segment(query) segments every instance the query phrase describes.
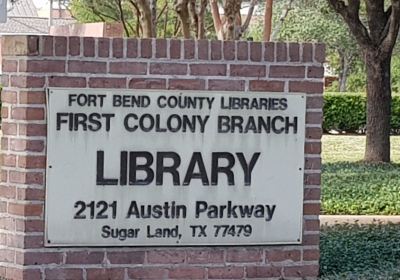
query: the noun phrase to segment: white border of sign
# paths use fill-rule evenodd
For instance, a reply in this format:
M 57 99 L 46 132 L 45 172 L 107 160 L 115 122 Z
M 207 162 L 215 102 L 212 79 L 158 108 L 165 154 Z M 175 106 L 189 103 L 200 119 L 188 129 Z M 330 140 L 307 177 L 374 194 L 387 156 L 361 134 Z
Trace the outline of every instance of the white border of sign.
M 126 247 L 159 246 L 232 246 L 301 244 L 303 232 L 304 158 L 306 99 L 306 94 L 293 93 L 235 92 L 189 91 L 155 90 L 112 89 L 62 88 L 49 88 L 47 94 L 47 114 L 48 118 L 47 141 L 47 158 L 48 162 L 46 171 L 45 234 L 45 247 L 66 247 L 90 246 L 113 247 L 122 246 Z M 287 98 L 298 106 L 287 110 L 294 110 L 287 113 L 298 116 L 298 135 L 296 135 L 295 146 L 301 150 L 293 150 L 293 144 L 289 144 L 288 151 L 292 154 L 283 155 L 281 160 L 278 153 L 286 146 L 281 143 L 291 141 L 286 138 L 277 142 L 278 148 L 269 148 L 268 152 L 274 155 L 274 161 L 279 161 L 281 167 L 285 164 L 290 168 L 291 155 L 295 155 L 293 160 L 297 171 L 293 182 L 287 174 L 279 174 L 279 180 L 291 182 L 296 185 L 295 198 L 290 198 L 290 188 L 273 190 L 280 196 L 288 194 L 290 202 L 285 207 L 296 210 L 295 214 L 277 212 L 276 216 L 281 222 L 268 228 L 274 235 L 273 240 L 267 241 L 264 236 L 266 229 L 256 227 L 256 231 L 251 239 L 245 239 L 232 238 L 224 239 L 219 237 L 214 239 L 210 238 L 198 239 L 190 238 L 174 241 L 163 239 L 154 240 L 136 238 L 128 242 L 124 240 L 109 240 L 102 241 L 98 238 L 93 238 L 92 227 L 99 227 L 99 221 L 94 220 L 81 227 L 76 223 L 64 219 L 63 215 L 69 211 L 63 208 L 63 202 L 70 200 L 70 193 L 64 190 L 69 186 L 80 194 L 84 201 L 96 192 L 91 189 L 86 195 L 83 188 L 70 185 L 77 178 L 81 178 L 86 183 L 90 185 L 82 175 L 82 168 L 89 168 L 93 165 L 93 160 L 78 166 L 81 161 L 85 161 L 88 157 L 84 152 L 92 149 L 98 142 L 100 149 L 106 149 L 110 143 L 102 138 L 113 138 L 118 150 L 129 148 L 124 141 L 128 135 L 122 130 L 117 131 L 118 137 L 100 132 L 89 139 L 83 138 L 78 133 L 67 140 L 64 134 L 55 137 L 54 124 L 54 113 L 61 109 L 67 110 L 68 106 L 61 104 L 67 100 L 55 101 L 53 96 L 62 97 L 70 93 L 76 93 L 105 94 L 110 97 L 112 94 L 135 95 L 139 94 L 153 98 L 160 95 L 170 96 L 175 95 L 207 97 L 220 97 L 277 98 Z M 149 111 L 153 114 L 159 113 L 163 110 L 152 108 L 115 108 L 106 106 L 100 110 L 112 111 L 117 114 L 125 115 L 130 112 L 142 113 Z M 158 203 L 156 195 L 160 187 L 152 186 L 146 189 L 139 185 L 134 195 L 143 197 L 151 203 Z M 182 149 L 182 162 L 189 161 L 186 155 L 194 150 L 184 147 L 188 138 L 181 142 L 176 135 L 170 135 L 165 139 L 177 141 L 177 150 Z M 140 137 L 134 138 L 143 140 L 135 140 L 142 149 L 149 143 L 149 139 L 162 138 L 156 134 L 152 135 L 142 132 Z M 252 150 L 242 143 L 243 139 L 237 141 L 237 137 L 217 134 L 221 137 L 226 137 L 227 142 L 234 147 L 242 147 L 248 152 Z M 160 186 L 169 191 L 162 193 L 163 201 L 175 199 L 180 194 L 174 190 L 175 186 Z M 196 191 L 198 185 L 190 183 L 195 187 L 185 192 L 191 193 L 191 196 L 200 197 L 196 200 L 207 199 L 207 191 Z M 165 227 L 175 223 L 170 221 L 164 222 L 156 221 L 151 223 L 140 221 L 136 222 L 143 229 L 148 223 L 153 227 L 158 224 Z M 197 111 L 201 115 L 211 114 L 210 123 L 214 116 L 228 111 L 221 110 L 220 106 L 215 113 L 211 111 L 215 109 Z M 254 177 L 255 185 L 260 185 L 268 179 L 263 171 L 254 169 L 260 175 L 260 179 Z M 223 196 L 230 187 L 221 183 L 221 191 L 210 191 L 212 196 Z M 222 219 L 212 220 L 202 219 L 203 226 L 208 220 L 215 228 L 217 221 L 227 222 L 225 215 Z M 245 196 L 244 192 L 237 191 L 235 195 L 226 199 L 239 200 Z M 70 112 L 80 112 L 93 111 L 93 108 L 70 108 Z M 105 163 L 105 168 L 111 169 L 119 163 L 119 159 L 109 164 Z M 112 201 L 116 199 L 112 191 L 105 190 L 103 194 L 108 197 L 112 197 Z M 73 162 L 75 149 L 77 150 L 77 155 L 83 155 L 79 162 Z M 172 146 L 164 146 L 160 141 L 156 142 L 160 147 L 155 149 L 164 148 L 170 151 Z M 262 189 L 252 195 L 254 201 L 258 201 Z M 270 161 L 262 163 L 273 169 L 274 162 Z M 184 194 L 179 201 L 182 204 L 189 199 Z M 286 230 L 275 232 L 274 226 L 282 228 L 282 224 Z M 174 222 L 181 228 L 187 221 Z M 166 114 L 176 112 L 176 109 L 166 109 Z M 193 145 L 201 148 L 193 135 Z M 120 198 L 125 198 L 128 194 L 124 189 Z M 253 141 L 260 141 L 259 136 L 252 136 Z M 233 110 L 231 114 L 241 114 L 240 110 Z M 260 222 L 252 217 L 253 226 Z M 57 187 L 57 191 L 52 190 L 57 183 L 63 187 Z M 223 147 L 217 140 L 216 147 Z M 217 199 L 211 203 L 223 203 Z M 268 111 L 271 115 L 280 113 Z M 76 231 L 64 232 L 72 228 Z M 188 209 L 188 216 L 192 214 L 190 209 Z M 190 109 L 182 113 L 191 113 Z M 65 170 L 64 179 L 61 170 Z M 122 121 L 116 115 L 116 120 Z M 208 146 L 207 151 L 213 150 Z M 208 134 L 208 137 L 217 136 Z M 60 210 L 59 217 L 56 212 Z M 278 182 L 276 177 L 273 182 Z M 56 163 L 64 160 L 64 163 Z M 74 168 L 78 168 L 71 174 Z M 273 203 L 277 203 L 274 197 Z M 230 223 L 238 226 L 235 222 Z M 184 235 L 188 233 L 183 230 Z M 74 202 L 77 199 L 75 194 Z M 291 223 L 296 224 L 291 227 Z M 287 235 L 289 239 L 285 240 Z M 108 174 L 116 174 L 111 172 Z

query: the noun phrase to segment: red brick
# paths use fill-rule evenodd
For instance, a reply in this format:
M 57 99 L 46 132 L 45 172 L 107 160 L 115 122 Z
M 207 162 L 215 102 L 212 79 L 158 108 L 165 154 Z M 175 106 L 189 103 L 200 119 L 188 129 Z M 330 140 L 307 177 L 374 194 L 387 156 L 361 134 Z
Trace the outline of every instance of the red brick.
M 283 92 L 284 90 L 284 82 L 278 81 L 267 81 L 257 80 L 254 80 L 250 81 L 250 90 L 255 91 L 264 91 L 279 92 Z
M 299 250 L 281 250 L 277 249 L 279 250 L 266 250 L 266 262 L 278 262 L 289 261 L 293 261 L 295 262 L 300 261 L 301 257 L 301 251 Z
M 66 37 L 56 36 L 58 37 L 54 37 L 55 43 L 55 56 L 66 56 L 67 54 L 67 37 Z
M 0 201 L 0 213 L 7 213 L 7 202 L 5 201 Z
M 13 123 L 10 123 L 2 122 L 2 126 L 1 127 L 3 136 L 4 135 L 16 135 L 17 133 L 17 125 Z
M 310 78 L 323 78 L 324 76 L 324 67 L 309 66 L 307 69 L 307 77 Z
M 314 173 L 312 174 L 305 174 L 304 179 L 304 183 L 307 185 L 320 185 L 321 183 L 321 175 L 318 173 Z
M 108 38 L 98 38 L 98 56 L 101 58 L 108 58 L 110 55 L 110 39 Z
M 24 88 L 42 88 L 45 84 L 45 79 L 44 77 L 30 76 L 11 76 L 11 86 L 15 87 Z
M 82 38 L 73 36 L 74 37 L 69 37 L 69 55 L 72 56 L 79 56 L 80 54 L 80 49 L 81 39 Z
M 307 112 L 306 115 L 306 123 L 309 124 L 321 124 L 323 119 L 323 113 L 321 112 Z
M 322 135 L 322 128 L 318 127 L 310 127 L 306 128 L 306 138 L 309 139 L 313 139 L 317 140 L 321 139 Z
M 8 206 L 8 212 L 11 214 L 22 216 L 40 216 L 43 214 L 43 210 L 44 208 L 43 204 L 24 204 L 12 203 L 10 202 Z
M 153 78 L 132 78 L 129 82 L 129 88 L 142 89 L 166 89 L 166 81 L 165 79 Z
M 50 269 L 45 269 L 45 279 L 48 280 L 63 280 L 67 279 L 76 280 L 83 280 L 83 273 L 82 269 L 74 268 L 52 268 Z
M 252 262 L 261 262 L 263 258 L 262 256 L 262 252 L 260 250 L 256 249 L 251 249 L 242 248 L 238 249 L 231 249 L 227 250 L 226 261 L 229 262 L 243 263 Z
M 140 40 L 141 50 L 141 57 L 144 58 L 151 58 L 152 56 L 152 39 L 142 39 Z
M 41 279 L 41 273 L 39 269 L 24 269 L 24 270 L 8 267 L 7 266 L 6 275 L 6 279 L 19 280 L 36 280 Z
M 14 91 L 3 90 L 1 93 L 1 98 L 3 103 L 9 103 L 13 104 L 17 103 L 17 93 Z
M 264 60 L 268 62 L 274 62 L 275 60 L 275 43 L 271 42 L 266 42 L 264 46 L 265 47 L 264 54 Z
M 51 36 L 42 36 L 40 42 L 40 54 L 43 56 L 53 56 L 53 44 L 54 40 L 52 39 L 55 37 Z
M 279 42 L 277 43 L 276 44 L 276 61 L 279 62 L 283 62 L 288 60 L 287 55 L 287 43 Z
M 190 75 L 197 76 L 226 76 L 227 70 L 227 66 L 224 64 L 194 64 L 190 65 Z
M 211 60 L 221 60 L 222 58 L 222 45 L 221 41 L 211 41 Z
M 0 229 L 1 229 L 12 231 L 16 231 L 15 230 L 16 223 L 14 218 L 6 217 L 0 217 Z M 1 258 L 1 253 L 0 256 Z
M 69 61 L 68 64 L 68 71 L 71 73 L 106 73 L 107 71 L 107 67 L 106 62 L 85 61 L 77 60 L 79 61 Z
M 303 237 L 303 246 L 310 246 L 319 245 L 320 238 L 319 233 L 317 234 L 305 234 Z
M 268 266 L 265 265 L 261 266 L 250 266 L 246 268 L 246 277 L 248 278 L 256 278 L 265 279 L 268 277 L 281 277 L 282 275 L 283 269 L 282 267 L 272 266 Z
M 290 81 L 289 86 L 289 91 L 292 92 L 312 93 L 323 93 L 324 84 L 321 80 L 321 82 L 299 81 Z
M 5 137 L 1 137 L 1 149 L 4 151 L 9 149 L 9 141 L 8 139 L 10 138 Z
M 290 43 L 289 46 L 289 61 L 294 62 L 299 62 L 300 60 L 300 45 L 296 43 Z
M 186 75 L 187 73 L 187 64 L 173 63 L 151 63 L 150 66 L 150 74 L 167 75 Z
M 173 59 L 177 59 L 181 58 L 181 42 L 183 41 L 179 40 L 171 39 L 170 42 L 170 48 L 169 46 L 170 52 L 170 58 Z
M 303 215 L 319 215 L 320 213 L 320 204 L 319 202 L 317 203 L 304 203 L 303 208 Z
M 172 89 L 179 90 L 204 90 L 205 88 L 205 81 L 201 79 L 170 79 L 169 82 L 169 89 L 174 90 Z
M 321 158 L 306 158 L 305 161 L 305 169 L 308 170 L 320 170 L 321 168 Z
M 270 68 L 269 77 L 274 78 L 304 78 L 305 76 L 305 67 L 303 66 L 270 66 Z
M 176 267 L 178 268 L 173 268 L 169 269 L 168 278 L 169 279 L 204 279 L 206 272 L 205 268 L 195 267 Z
M 301 266 L 285 267 L 284 269 L 285 277 L 317 277 L 319 274 L 319 266 L 317 265 L 303 265 L 305 266 Z
M 83 40 L 83 55 L 86 57 L 94 57 L 95 55 L 95 42 L 94 38 L 88 37 L 84 37 Z
M 192 40 L 185 40 L 183 41 L 184 45 L 184 58 L 187 59 L 194 59 L 195 57 L 195 42 Z
M 48 78 L 49 80 L 49 86 L 54 87 L 72 87 L 81 88 L 86 87 L 86 78 L 82 77 L 66 77 L 52 76 Z
M 93 78 L 89 78 L 89 83 L 88 83 L 90 88 L 126 88 L 126 79 L 124 78 L 97 78 L 91 77 Z
M 125 273 L 123 268 L 102 268 L 104 269 L 98 268 L 88 268 L 90 269 L 86 269 L 87 273 L 87 280 L 123 280 L 125 277 Z
M 18 167 L 29 169 L 35 169 L 46 168 L 46 156 L 27 156 L 19 155 L 18 158 Z
M 1 155 L 2 161 L 3 162 L 1 162 L 3 166 L 14 167 L 16 166 L 16 155 L 11 155 L 3 154 Z
M 208 81 L 208 88 L 209 90 L 228 91 L 244 91 L 245 87 L 245 81 L 243 80 L 226 80 L 212 79 Z
M 311 250 L 305 249 L 303 252 L 303 260 L 306 261 L 318 261 L 320 257 L 320 251 L 317 249 L 309 249 Z
M 230 76 L 241 77 L 265 77 L 266 75 L 266 67 L 263 65 L 231 65 L 230 68 Z
M 122 38 L 113 38 L 112 41 L 112 56 L 115 58 L 122 58 L 123 56 L 123 47 L 124 42 Z
M 81 252 L 67 252 L 66 260 L 66 264 L 101 264 L 104 258 L 104 254 L 105 253 L 101 252 L 79 251 Z
M 44 237 L 42 236 L 25 236 L 24 239 L 24 243 L 23 247 L 27 249 L 32 249 L 43 248 L 44 244 Z
M 305 220 L 304 223 L 304 231 L 319 231 L 320 229 L 320 225 L 319 220 Z
M 18 188 L 17 191 L 17 199 L 20 200 L 29 200 L 34 201 L 32 200 L 44 201 L 45 197 L 45 193 L 44 189 L 28 188 Z
M 14 250 L 2 249 L 0 249 L 0 261 L 2 262 L 13 263 L 14 261 L 15 254 Z
M 223 48 L 224 60 L 235 60 L 236 46 L 235 41 L 223 41 Z
M 2 170 L 0 174 L 1 174 L 1 182 L 7 182 L 8 180 L 8 171 L 4 170 Z
M 24 184 L 33 184 L 42 185 L 44 181 L 43 178 L 43 173 L 39 172 L 26 172 L 10 171 L 9 178 L 9 179 L 11 183 Z
M 0 197 L 10 199 L 14 199 L 16 196 L 16 188 L 13 186 L 0 186 Z
M 167 58 L 167 41 L 164 39 L 156 39 L 156 58 Z
M 324 63 L 325 61 L 325 55 L 326 49 L 325 44 L 315 44 L 314 54 L 314 58 L 316 62 L 320 63 Z
M 145 252 L 143 251 L 138 251 L 128 252 L 122 251 L 124 252 L 107 252 L 107 257 L 110 263 L 113 264 L 143 264 L 145 259 Z
M 133 39 L 129 38 L 131 39 L 127 39 L 127 57 L 130 58 L 136 58 L 138 55 L 138 41 L 137 39 Z
M 24 252 L 24 257 L 21 264 L 27 265 L 48 264 L 61 264 L 63 258 L 62 253 L 56 252 Z
M 19 103 L 22 104 L 46 104 L 46 96 L 44 91 L 25 91 L 27 92 L 21 91 L 19 95 Z
M 148 263 L 169 264 L 177 264 L 184 263 L 186 255 L 184 251 L 178 250 L 153 250 L 148 252 L 147 259 Z
M 147 65 L 146 63 L 132 62 L 110 62 L 110 73 L 114 74 L 118 74 L 139 75 L 145 75 L 147 72 Z
M 240 60 L 248 60 L 248 42 L 246 41 L 238 41 L 237 44 L 237 59 Z
M 3 120 L 8 118 L 9 112 L 8 107 L 3 106 L 1 109 L 1 116 Z
M 8 247 L 17 248 L 24 248 L 24 242 L 25 236 L 21 235 L 12 234 L 8 234 L 6 240 L 6 244 Z M 16 259 L 20 262 L 23 255 L 23 253 L 19 252 L 17 252 L 16 255 Z M 43 240 L 43 237 L 42 238 Z
M 262 46 L 260 42 L 251 42 L 250 45 L 250 59 L 251 61 L 255 61 L 257 62 L 261 61 L 262 53 Z
M 16 230 L 21 232 L 25 232 L 29 233 L 34 232 L 43 232 L 44 230 L 44 221 L 42 220 L 16 220 Z
M 323 103 L 324 101 L 322 96 L 307 96 L 307 109 L 319 109 L 323 107 Z
M 43 108 L 36 108 L 22 107 L 24 108 L 18 107 L 14 107 L 16 108 L 13 108 L 11 115 L 12 118 L 18 120 L 44 120 L 45 115 L 44 110 Z
M 39 55 L 39 41 L 40 37 L 38 36 L 30 35 L 32 36 L 28 36 L 27 45 L 27 56 L 35 56 Z
M 222 250 L 218 249 L 201 249 L 197 250 L 187 251 L 187 262 L 190 264 L 203 264 L 212 263 L 214 264 L 219 263 L 223 263 L 224 261 L 224 253 Z
M 313 45 L 309 43 L 303 43 L 302 45 L 303 51 L 302 58 L 302 62 L 313 62 Z
M 1 77 L 1 85 L 4 87 L 8 87 L 10 84 L 10 76 L 3 73 L 0 75 Z
M 18 70 L 18 61 L 14 60 L 3 59 L 2 64 L 2 71 L 5 72 L 17 72 Z
M 198 59 L 201 60 L 208 60 L 209 58 L 209 40 L 198 40 Z
M 242 279 L 244 276 L 244 268 L 242 267 L 209 267 L 208 270 L 208 279 Z
M 47 134 L 47 125 L 43 124 L 19 124 L 19 135 L 22 136 L 46 136 Z
M 139 267 L 137 268 L 129 268 L 128 271 L 128 277 L 134 279 L 155 279 L 153 280 L 167 279 L 167 269 L 163 268 L 153 267 Z

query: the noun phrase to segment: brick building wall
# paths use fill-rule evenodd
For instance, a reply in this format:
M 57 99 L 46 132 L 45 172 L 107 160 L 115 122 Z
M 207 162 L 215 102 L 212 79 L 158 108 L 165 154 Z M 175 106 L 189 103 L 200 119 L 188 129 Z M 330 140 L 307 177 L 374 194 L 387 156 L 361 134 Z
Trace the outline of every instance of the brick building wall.
M 0 191 L 0 276 L 12 279 L 182 279 L 255 279 L 278 278 L 291 279 L 314 278 L 318 275 L 319 245 L 319 223 L 318 216 L 320 209 L 321 136 L 323 77 L 324 46 L 319 44 L 236 42 L 148 39 L 122 39 L 34 36 L 7 36 L 2 38 L 3 86 L 1 111 L 3 136 L 1 140 L 2 159 Z M 122 88 L 236 91 L 297 92 L 307 93 L 307 101 L 305 159 L 303 244 L 286 246 L 139 248 L 44 248 L 44 223 L 46 144 L 46 108 L 45 87 Z

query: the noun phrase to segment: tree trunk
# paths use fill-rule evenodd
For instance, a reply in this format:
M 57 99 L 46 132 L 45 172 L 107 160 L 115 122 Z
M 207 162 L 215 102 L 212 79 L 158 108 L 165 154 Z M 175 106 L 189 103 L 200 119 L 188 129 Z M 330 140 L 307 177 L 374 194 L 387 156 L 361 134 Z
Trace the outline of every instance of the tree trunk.
M 266 0 L 265 6 L 264 17 L 264 27 L 263 40 L 268 42 L 271 40 L 272 24 L 273 5 L 273 0 Z
M 374 163 L 383 162 L 390 162 L 390 130 L 391 108 L 391 76 L 390 78 L 391 55 L 382 57 L 382 55 L 377 51 L 366 51 L 365 62 L 367 69 L 367 127 L 366 142 L 365 161 Z
M 189 0 L 177 0 L 175 5 L 175 9 L 180 19 L 182 27 L 182 32 L 185 39 L 189 39 L 191 38 L 190 27 L 190 17 L 188 5 L 189 4 Z
M 157 37 L 157 0 L 151 0 L 150 2 L 151 16 L 151 20 L 153 28 L 152 29 L 152 37 Z
M 339 92 L 346 92 L 347 90 L 347 80 L 350 68 L 350 64 L 348 60 L 345 55 L 342 55 L 340 59 L 341 59 L 341 69 L 339 77 Z
M 140 20 L 143 31 L 142 37 L 145 38 L 149 38 L 153 37 L 154 32 L 153 29 L 154 27 L 152 23 L 152 14 L 151 9 L 149 3 L 145 0 L 138 0 L 137 3 L 139 7 L 140 11 Z

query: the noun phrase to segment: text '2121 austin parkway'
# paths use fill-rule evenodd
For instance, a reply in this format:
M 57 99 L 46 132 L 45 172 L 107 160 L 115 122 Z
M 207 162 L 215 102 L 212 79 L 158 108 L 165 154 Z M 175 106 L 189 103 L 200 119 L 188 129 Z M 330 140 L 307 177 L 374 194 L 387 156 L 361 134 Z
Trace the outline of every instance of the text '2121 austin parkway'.
M 49 89 L 48 94 L 48 155 L 46 221 L 46 246 L 88 246 L 92 245 L 111 246 L 157 246 L 253 244 L 292 244 L 301 242 L 305 114 L 305 96 L 296 94 L 194 92 L 127 90 L 59 89 Z

